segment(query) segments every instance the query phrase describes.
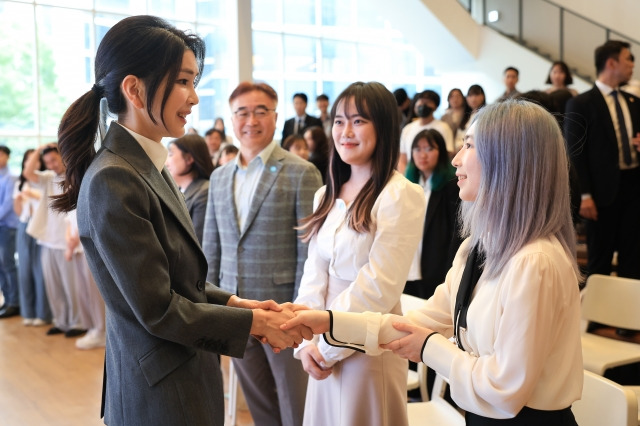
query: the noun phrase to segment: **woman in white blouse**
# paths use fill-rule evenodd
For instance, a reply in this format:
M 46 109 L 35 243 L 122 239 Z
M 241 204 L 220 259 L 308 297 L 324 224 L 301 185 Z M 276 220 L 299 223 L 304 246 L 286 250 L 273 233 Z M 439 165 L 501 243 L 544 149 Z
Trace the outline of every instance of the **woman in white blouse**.
M 561 132 L 554 118 L 540 107 L 526 101 L 507 101 L 484 108 L 466 134 L 464 147 L 453 160 L 463 203 L 461 211 L 465 239 L 445 280 L 420 310 L 410 312 L 406 318 L 376 313 L 362 315 L 315 311 L 301 312 L 283 328 L 304 322 L 316 333 L 328 331 L 331 316 L 331 332 L 324 337 L 338 345 L 361 348 L 374 355 L 388 349 L 411 360 L 424 362 L 449 380 L 452 399 L 466 411 L 467 425 L 520 424 L 576 425 L 569 406 L 581 396 L 583 376 L 580 337 L 579 271 L 575 260 L 575 241 L 569 206 L 568 160 Z
M 337 98 L 332 111 L 333 122 L 332 135 L 334 140 L 326 185 L 316 193 L 315 210 L 302 227 L 310 243 L 308 255 L 296 303 L 317 309 L 351 312 L 401 313 L 400 299 L 412 259 L 420 240 L 425 212 L 425 198 L 421 187 L 410 182 L 393 169 L 398 157 L 400 127 L 394 96 L 381 83 L 357 83 L 351 85 Z M 304 425 L 406 425 L 406 385 L 407 361 L 388 351 L 372 357 L 351 349 L 332 347 L 316 337 L 313 341 L 303 342 L 295 353 L 310 376 L 306 399 Z

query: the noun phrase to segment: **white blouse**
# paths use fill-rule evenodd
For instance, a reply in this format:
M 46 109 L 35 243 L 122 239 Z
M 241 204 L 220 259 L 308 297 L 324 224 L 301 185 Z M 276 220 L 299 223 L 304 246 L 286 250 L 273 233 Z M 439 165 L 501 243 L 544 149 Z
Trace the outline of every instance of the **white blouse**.
M 441 333 L 429 339 L 422 354 L 422 361 L 450 380 L 452 398 L 463 409 L 484 416 L 497 419 L 514 417 L 524 406 L 541 410 L 556 410 L 566 408 L 581 397 L 583 370 L 580 335 L 580 303 L 578 281 L 569 258 L 556 238 L 538 240 L 525 246 L 512 258 L 498 277 L 489 280 L 481 277 L 473 293 L 467 316 L 468 329 L 461 337 L 465 351 L 460 350 L 450 339 L 453 335 L 453 317 L 457 292 L 465 265 L 468 240 L 462 244 L 444 283 L 437 288 L 435 294 L 418 310 L 409 312 L 406 317 L 373 313 L 358 316 L 333 312 L 333 326 L 330 337 L 340 342 L 347 342 L 372 354 L 380 353 L 379 343 L 387 343 L 406 334 L 392 328 L 392 321 L 412 322 Z
M 24 182 L 22 191 L 25 196 L 21 199 L 22 209 L 18 220 L 22 223 L 28 223 L 30 219 L 37 209 L 41 196 L 41 191 L 30 186 L 28 182 Z M 16 180 L 13 193 L 13 199 L 16 199 L 21 192 L 18 188 L 20 182 Z
M 348 227 L 345 220 L 348 206 L 338 198 L 318 233 L 311 240 L 296 303 L 306 305 L 313 309 L 329 309 L 337 311 L 358 312 L 370 311 L 384 313 L 401 313 L 400 300 L 413 256 L 421 239 L 426 206 L 423 188 L 409 181 L 397 172 L 391 178 L 378 197 L 371 211 L 372 222 L 370 233 L 359 233 Z M 351 355 L 354 350 L 330 346 L 316 337 L 314 341 L 329 366 Z M 316 209 L 325 190 L 324 186 L 317 191 L 314 202 Z M 310 343 L 305 341 L 295 353 Z

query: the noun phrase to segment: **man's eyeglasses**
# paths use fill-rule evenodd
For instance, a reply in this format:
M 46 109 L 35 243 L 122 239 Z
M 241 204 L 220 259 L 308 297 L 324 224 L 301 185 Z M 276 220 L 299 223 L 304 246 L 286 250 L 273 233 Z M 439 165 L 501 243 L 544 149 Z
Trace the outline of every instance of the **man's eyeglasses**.
M 265 107 L 258 106 L 252 111 L 242 108 L 237 110 L 233 112 L 234 116 L 239 119 L 244 120 L 249 118 L 252 113 L 256 119 L 262 119 L 266 117 L 271 112 L 276 110 L 274 109 L 269 109 Z

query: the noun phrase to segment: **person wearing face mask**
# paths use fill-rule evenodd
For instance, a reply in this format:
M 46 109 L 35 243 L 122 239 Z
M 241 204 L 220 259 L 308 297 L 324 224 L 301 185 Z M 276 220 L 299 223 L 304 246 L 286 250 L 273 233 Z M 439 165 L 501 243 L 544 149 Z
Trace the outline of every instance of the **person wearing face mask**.
M 397 168 L 399 172 L 404 173 L 409 158 L 411 153 L 411 146 L 415 137 L 420 131 L 428 129 L 435 129 L 440 133 L 445 141 L 448 153 L 452 154 L 454 151 L 454 140 L 452 131 L 448 124 L 440 120 L 435 119 L 433 115 L 434 111 L 439 107 L 440 101 L 440 96 L 435 92 L 431 90 L 426 90 L 419 94 L 414 106 L 414 112 L 418 118 L 404 127 L 401 134 L 400 141 L 400 154 Z

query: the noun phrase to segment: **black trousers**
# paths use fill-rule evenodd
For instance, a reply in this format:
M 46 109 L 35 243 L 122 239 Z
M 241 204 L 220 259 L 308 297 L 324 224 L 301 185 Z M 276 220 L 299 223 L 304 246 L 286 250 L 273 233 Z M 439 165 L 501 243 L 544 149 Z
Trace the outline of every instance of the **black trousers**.
M 598 221 L 587 220 L 588 274 L 597 274 L 610 275 L 612 259 L 614 251 L 618 251 L 618 263 L 617 276 L 640 279 L 640 227 L 640 167 L 629 170 L 621 170 L 620 182 L 614 202 L 606 207 L 597 205 L 598 213 Z
M 562 410 L 546 411 L 533 409 L 525 406 L 514 418 L 508 419 L 493 419 L 477 415 L 473 413 L 466 412 L 465 418 L 467 426 L 535 426 L 577 426 L 577 423 L 571 410 L 570 407 Z

